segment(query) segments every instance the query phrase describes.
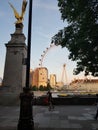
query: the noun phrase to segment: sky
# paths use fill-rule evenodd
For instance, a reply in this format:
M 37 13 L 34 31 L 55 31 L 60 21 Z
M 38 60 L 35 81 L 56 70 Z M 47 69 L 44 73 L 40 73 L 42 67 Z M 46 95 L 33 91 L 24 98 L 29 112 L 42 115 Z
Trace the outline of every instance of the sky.
M 63 27 L 67 26 L 67 22 L 62 20 L 61 17 L 61 15 L 59 9 L 57 5 L 58 4 L 57 0 L 33 0 L 32 20 L 32 30 L 31 49 L 31 69 L 36 69 L 34 68 L 39 67 L 40 59 L 41 59 L 41 55 L 43 55 L 45 50 L 50 47 L 51 42 L 51 38 L 61 29 L 63 29 Z M 13 34 L 15 31 L 15 24 L 14 24 L 16 20 L 14 16 L 13 12 L 9 4 L 7 3 L 9 2 L 14 6 L 19 13 L 21 13 L 21 10 L 22 0 L 1 0 L 0 3 L 0 77 L 3 78 L 4 68 L 5 61 L 6 51 L 5 43 L 9 43 L 7 42 L 10 41 L 11 37 L 10 34 Z M 60 46 L 53 46 L 48 50 L 43 59 L 42 65 L 43 67 L 47 67 L 49 74 L 56 74 L 57 78 L 57 81 L 61 81 L 62 79 L 63 68 L 63 64 L 66 64 L 65 70 L 64 73 L 65 73 L 67 77 L 67 81 L 65 82 L 69 82 L 75 78 L 79 78 L 84 75 L 82 74 L 75 76 L 73 74 L 73 70 L 76 66 L 76 62 L 73 62 L 67 58 L 69 53 L 67 49 Z M 26 10 L 23 23 L 24 25 L 23 32 L 27 39 L 28 29 L 28 16 L 29 0 L 28 0 L 28 4 Z M 27 45 L 27 40 L 26 43 Z

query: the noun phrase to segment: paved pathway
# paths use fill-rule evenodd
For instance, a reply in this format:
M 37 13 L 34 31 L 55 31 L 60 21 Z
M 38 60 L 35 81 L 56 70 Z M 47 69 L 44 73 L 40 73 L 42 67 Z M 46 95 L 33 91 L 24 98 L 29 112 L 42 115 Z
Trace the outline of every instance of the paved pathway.
M 93 118 L 95 114 L 96 110 L 95 106 L 55 106 L 55 109 L 51 111 L 49 111 L 47 106 L 34 106 L 33 108 L 34 120 L 34 124 L 35 130 L 98 130 L 98 121 L 94 120 L 94 118 Z M 19 107 L 8 107 L 0 106 L 0 130 L 17 130 L 17 126 L 19 115 Z

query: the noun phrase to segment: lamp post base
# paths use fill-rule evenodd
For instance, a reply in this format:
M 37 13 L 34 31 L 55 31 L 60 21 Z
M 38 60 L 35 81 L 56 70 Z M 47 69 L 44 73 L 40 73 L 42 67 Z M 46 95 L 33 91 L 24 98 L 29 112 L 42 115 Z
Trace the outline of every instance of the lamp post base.
M 20 94 L 20 114 L 18 124 L 17 128 L 18 126 L 17 130 L 34 130 L 34 125 L 32 111 L 32 105 L 33 95 L 34 94 L 30 93 L 30 89 L 28 88 L 24 88 L 23 91 L 24 92 Z

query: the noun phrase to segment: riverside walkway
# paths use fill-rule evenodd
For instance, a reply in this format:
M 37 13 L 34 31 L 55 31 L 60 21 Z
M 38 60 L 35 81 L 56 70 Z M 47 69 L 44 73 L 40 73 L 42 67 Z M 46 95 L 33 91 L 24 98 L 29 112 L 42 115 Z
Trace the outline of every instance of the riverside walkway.
M 34 124 L 35 130 L 98 130 L 98 121 L 93 119 L 96 111 L 96 108 L 97 107 L 88 105 L 90 106 L 71 105 L 73 106 L 69 105 L 69 106 L 67 105 L 55 106 L 54 110 L 49 111 L 48 108 L 48 106 L 39 106 L 35 105 L 34 107 L 33 105 L 33 110 Z M 19 113 L 20 109 L 19 106 L 0 106 L 0 130 L 17 130 L 17 125 L 19 117 Z

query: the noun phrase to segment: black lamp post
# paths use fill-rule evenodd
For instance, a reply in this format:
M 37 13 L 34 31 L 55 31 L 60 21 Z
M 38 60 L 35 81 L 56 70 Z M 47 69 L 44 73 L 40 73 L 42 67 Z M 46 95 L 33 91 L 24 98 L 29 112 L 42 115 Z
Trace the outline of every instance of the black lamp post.
M 28 44 L 27 57 L 27 63 L 26 76 L 26 88 L 29 88 L 29 84 L 30 70 L 30 59 L 31 45 L 31 37 L 32 23 L 32 0 L 30 0 L 29 5 L 29 14 L 28 27 Z
M 16 129 L 21 130 L 34 130 L 33 114 L 32 111 L 32 103 L 33 97 L 32 93 L 30 93 L 29 81 L 30 77 L 29 79 L 30 75 L 30 60 L 31 44 L 31 37 L 32 21 L 32 0 L 29 0 L 29 12 L 28 27 L 28 38 L 27 51 L 27 55 L 26 70 L 26 85 L 23 89 L 23 93 L 20 94 L 20 115 L 19 117 L 18 128 Z

